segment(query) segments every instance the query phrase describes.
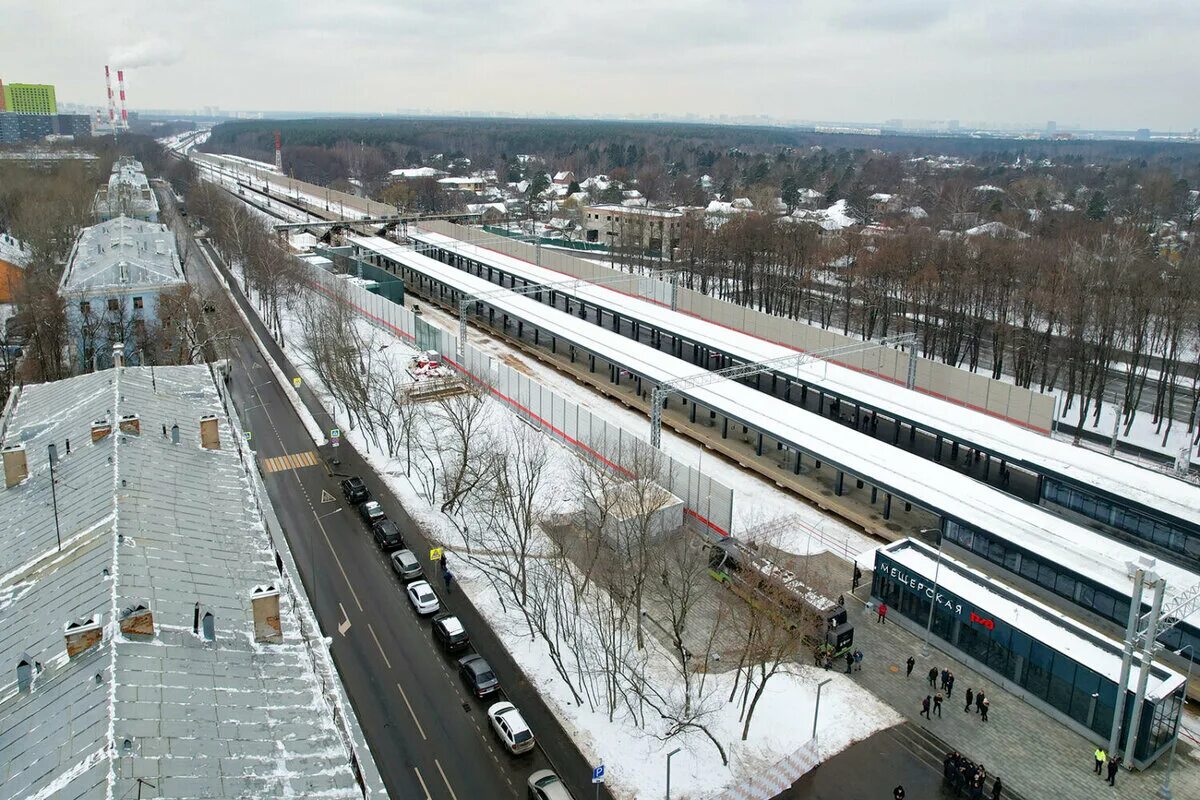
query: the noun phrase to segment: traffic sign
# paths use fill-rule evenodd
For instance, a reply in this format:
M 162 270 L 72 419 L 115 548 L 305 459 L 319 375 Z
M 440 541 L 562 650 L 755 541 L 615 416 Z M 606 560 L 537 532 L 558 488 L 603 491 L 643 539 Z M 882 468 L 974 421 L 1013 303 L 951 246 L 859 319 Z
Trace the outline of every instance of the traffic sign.
M 334 439 L 340 438 L 340 428 L 332 428 L 330 431 L 330 437 Z
M 592 783 L 597 784 L 605 782 L 605 765 L 602 763 L 592 769 Z
M 293 377 L 292 381 L 294 388 L 299 388 L 302 384 L 302 379 L 299 377 Z
M 252 438 L 252 432 L 248 430 L 244 432 L 244 437 L 247 442 L 250 442 Z
M 442 559 L 443 553 L 443 547 L 435 547 L 430 549 L 429 558 L 433 561 L 438 561 Z

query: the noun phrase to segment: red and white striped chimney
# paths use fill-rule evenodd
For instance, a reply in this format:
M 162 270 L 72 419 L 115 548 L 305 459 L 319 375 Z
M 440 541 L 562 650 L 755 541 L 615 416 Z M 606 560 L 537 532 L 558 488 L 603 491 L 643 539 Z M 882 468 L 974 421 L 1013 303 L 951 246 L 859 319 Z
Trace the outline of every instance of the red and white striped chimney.
M 281 142 L 281 135 L 280 131 L 275 131 L 275 168 L 277 172 L 282 173 Z
M 118 82 L 120 102 L 121 125 L 123 129 L 128 129 L 128 118 L 126 106 L 126 94 L 123 73 L 123 69 L 118 69 L 117 73 L 118 77 Z
M 108 109 L 109 123 L 110 127 L 115 128 L 115 107 L 114 96 L 112 87 L 110 69 L 108 65 L 105 65 L 105 75 L 107 94 Z

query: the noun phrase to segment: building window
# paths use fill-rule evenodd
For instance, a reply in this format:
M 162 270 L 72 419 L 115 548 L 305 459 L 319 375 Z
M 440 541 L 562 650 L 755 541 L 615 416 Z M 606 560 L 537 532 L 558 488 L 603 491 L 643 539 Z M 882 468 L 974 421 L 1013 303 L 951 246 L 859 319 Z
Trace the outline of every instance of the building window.
M 135 310 L 139 310 L 143 309 L 143 297 L 133 297 L 133 307 Z
M 109 311 L 119 311 L 119 300 L 116 298 L 109 298 L 107 302 L 107 307 Z

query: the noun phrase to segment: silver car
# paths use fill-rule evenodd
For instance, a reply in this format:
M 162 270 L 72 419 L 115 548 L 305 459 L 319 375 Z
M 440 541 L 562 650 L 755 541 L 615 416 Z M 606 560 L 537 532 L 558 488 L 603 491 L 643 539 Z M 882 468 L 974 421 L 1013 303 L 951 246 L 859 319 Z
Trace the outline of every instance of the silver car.
M 413 580 L 421 577 L 423 573 L 421 565 L 413 552 L 408 549 L 401 549 L 392 553 L 390 557 L 392 568 L 401 579 L 407 581 Z
M 534 800 L 573 800 L 573 798 L 560 778 L 550 770 L 539 770 L 530 775 L 527 782 L 530 797 Z

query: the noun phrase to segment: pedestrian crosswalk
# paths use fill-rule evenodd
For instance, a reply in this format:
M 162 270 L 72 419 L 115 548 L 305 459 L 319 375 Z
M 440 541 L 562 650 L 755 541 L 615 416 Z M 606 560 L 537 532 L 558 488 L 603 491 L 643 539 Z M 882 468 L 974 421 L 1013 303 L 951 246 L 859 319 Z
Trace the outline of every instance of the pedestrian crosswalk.
M 316 453 L 309 451 L 263 459 L 263 468 L 265 472 L 270 473 L 319 465 L 320 461 Z

